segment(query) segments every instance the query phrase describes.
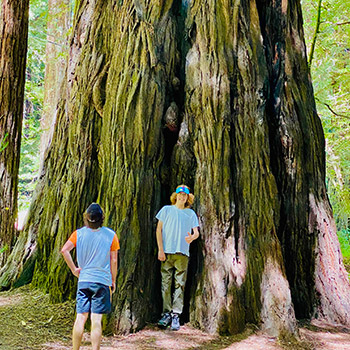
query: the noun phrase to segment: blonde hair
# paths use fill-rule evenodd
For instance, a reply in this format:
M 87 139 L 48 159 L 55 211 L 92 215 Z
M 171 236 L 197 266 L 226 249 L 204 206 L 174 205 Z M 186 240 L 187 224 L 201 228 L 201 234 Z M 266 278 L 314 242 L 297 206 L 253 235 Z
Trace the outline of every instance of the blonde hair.
M 192 205 L 194 201 L 194 196 L 191 192 L 188 196 L 187 200 L 185 204 L 185 208 L 190 208 Z M 173 192 L 170 197 L 171 204 L 174 205 L 176 204 L 177 198 L 178 193 L 174 192 Z M 185 185 L 180 185 L 176 187 L 185 187 L 189 189 L 189 187 Z

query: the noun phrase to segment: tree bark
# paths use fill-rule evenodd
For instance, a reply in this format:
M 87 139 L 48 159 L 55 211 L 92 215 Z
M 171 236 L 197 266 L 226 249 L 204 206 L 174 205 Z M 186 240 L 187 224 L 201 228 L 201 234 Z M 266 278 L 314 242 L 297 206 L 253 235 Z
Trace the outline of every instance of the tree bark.
M 157 271 L 159 267 L 155 259 L 155 244 L 154 217 L 156 209 L 160 206 L 161 183 L 159 167 L 163 159 L 162 140 L 162 118 L 169 100 L 168 94 L 172 89 L 171 82 L 174 77 L 176 58 L 176 41 L 171 40 L 175 35 L 175 22 L 170 13 L 172 1 L 137 2 L 124 1 L 123 5 L 115 8 L 113 20 L 111 26 L 118 29 L 111 32 L 112 41 L 115 45 L 110 48 L 111 55 L 106 86 L 111 88 L 106 91 L 106 101 L 103 107 L 102 118 L 101 145 L 99 154 L 102 173 L 99 195 L 99 200 L 105 209 L 108 224 L 116 228 L 121 241 L 120 270 L 118 277 L 118 289 L 115 312 L 116 328 L 122 332 L 134 331 L 142 327 L 147 319 L 154 319 L 159 311 L 159 303 L 150 309 L 144 306 L 154 304 L 154 298 L 160 296 L 157 287 Z M 112 177 L 110 169 L 114 169 Z
M 94 16 L 99 17 L 102 5 L 87 1 L 82 3 L 76 14 L 81 19 L 76 25 L 76 30 L 72 36 L 65 81 L 61 91 L 61 95 L 58 107 L 56 126 L 50 148 L 46 154 L 37 185 L 29 211 L 28 221 L 25 228 L 21 233 L 14 249 L 0 273 L 0 286 L 5 289 L 12 285 L 17 286 L 31 281 L 34 275 L 34 283 L 46 290 L 50 289 L 53 300 L 58 301 L 74 295 L 75 284 L 73 279 L 69 279 L 70 275 L 59 252 L 67 237 L 77 226 L 83 224 L 82 214 L 89 203 L 96 200 L 100 178 L 97 156 L 97 146 L 100 136 L 101 119 L 91 102 L 93 91 L 93 87 L 99 76 L 104 58 L 104 53 L 96 49 L 92 55 L 86 53 L 90 49 L 89 36 L 99 35 L 100 27 L 92 26 L 97 21 Z
M 57 252 L 72 231 L 82 223 L 81 214 L 91 201 L 96 200 L 105 208 L 106 225 L 116 230 L 121 242 L 120 260 L 113 316 L 110 320 L 114 332 L 126 332 L 138 330 L 159 314 L 161 305 L 154 216 L 161 206 L 169 203 L 169 196 L 177 184 L 187 183 L 197 196 L 194 207 L 200 218 L 201 239 L 192 247 L 186 298 L 186 305 L 191 323 L 210 332 L 238 333 L 249 323 L 257 324 L 272 335 L 296 334 L 296 318 L 310 318 L 316 315 L 347 324 L 349 303 L 344 296 L 350 290 L 342 262 L 324 182 L 325 175 L 324 140 L 320 121 L 316 113 L 312 88 L 309 77 L 302 28 L 300 4 L 293 0 L 254 2 L 256 1 L 199 0 L 176 2 L 169 0 L 139 1 L 86 1 L 79 2 L 76 11 L 66 80 L 62 89 L 57 124 L 29 216 L 29 221 L 17 244 L 18 248 L 1 271 L 0 284 L 6 288 L 33 280 L 34 284 L 48 290 L 55 301 L 74 295 L 74 280 Z
M 27 46 L 28 28 L 29 0 L 4 0 L 2 3 L 1 14 L 0 53 L 0 248 L 2 252 L 0 254 L 0 266 L 3 265 L 9 253 L 16 234 L 14 226 L 17 214 L 18 173 L 20 156 L 21 133 L 23 113 L 25 73 Z

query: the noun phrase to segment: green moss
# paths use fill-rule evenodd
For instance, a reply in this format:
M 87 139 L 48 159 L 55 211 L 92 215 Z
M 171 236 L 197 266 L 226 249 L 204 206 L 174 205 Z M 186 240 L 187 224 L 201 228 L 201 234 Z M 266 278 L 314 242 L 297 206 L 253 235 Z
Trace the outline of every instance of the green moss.
M 238 334 L 243 332 L 246 326 L 246 312 L 243 306 L 241 301 L 244 297 L 242 289 L 237 289 L 236 287 L 232 287 L 228 292 L 229 296 L 234 296 L 229 310 L 223 309 L 221 310 L 219 318 L 220 320 L 218 324 L 218 330 L 217 330 L 220 335 L 227 335 Z
M 0 328 L 1 350 L 8 350 L 42 350 L 46 343 L 59 341 L 67 346 L 70 341 L 72 328 L 74 321 L 74 315 L 75 311 L 73 302 L 66 302 L 62 304 L 50 304 L 49 296 L 39 291 L 28 286 L 25 286 L 10 292 L 0 293 L 0 297 L 7 299 L 7 304 L 0 306 Z

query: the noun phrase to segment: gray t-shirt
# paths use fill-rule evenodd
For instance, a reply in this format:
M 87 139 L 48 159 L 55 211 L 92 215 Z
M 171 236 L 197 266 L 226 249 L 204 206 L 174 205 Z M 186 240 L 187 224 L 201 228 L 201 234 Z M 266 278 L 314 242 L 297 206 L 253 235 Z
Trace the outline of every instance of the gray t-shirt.
M 91 282 L 100 283 L 108 286 L 112 286 L 112 279 L 110 267 L 110 253 L 111 247 L 115 233 L 114 231 L 106 227 L 102 227 L 97 230 L 93 230 L 87 227 L 82 228 L 77 230 L 77 241 L 76 246 L 78 266 L 82 268 L 79 277 L 79 282 Z
M 189 256 L 189 245 L 184 238 L 188 235 L 188 232 L 191 233 L 192 229 L 199 226 L 198 218 L 196 214 L 193 210 L 188 208 L 182 209 L 177 208 L 174 204 L 165 206 L 157 213 L 156 218 L 163 223 L 162 229 L 162 233 L 164 252 L 170 254 L 181 253 Z

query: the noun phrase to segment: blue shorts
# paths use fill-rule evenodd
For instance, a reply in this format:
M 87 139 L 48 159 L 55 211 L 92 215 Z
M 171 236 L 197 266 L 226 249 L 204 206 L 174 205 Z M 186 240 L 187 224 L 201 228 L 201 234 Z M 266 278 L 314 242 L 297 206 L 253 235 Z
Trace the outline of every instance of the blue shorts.
M 77 313 L 88 313 L 105 314 L 111 312 L 111 294 L 110 287 L 103 284 L 98 283 L 86 282 L 79 282 L 78 285 L 76 301 L 76 309 Z

